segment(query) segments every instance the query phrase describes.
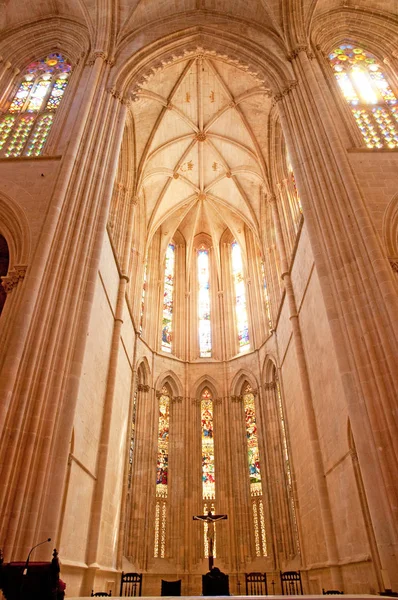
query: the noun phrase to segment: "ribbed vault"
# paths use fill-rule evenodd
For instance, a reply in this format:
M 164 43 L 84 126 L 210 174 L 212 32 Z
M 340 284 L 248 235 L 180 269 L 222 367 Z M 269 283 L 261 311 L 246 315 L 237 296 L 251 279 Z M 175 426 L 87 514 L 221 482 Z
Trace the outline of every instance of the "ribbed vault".
M 213 248 L 218 249 L 222 234 L 228 228 L 244 249 L 244 227 L 249 227 L 259 241 L 261 198 L 268 183 L 267 151 L 268 141 L 268 115 L 271 105 L 268 90 L 252 75 L 239 68 L 213 56 L 198 52 L 196 55 L 167 66 L 144 84 L 132 109 L 135 121 L 136 141 L 137 194 L 145 204 L 148 241 L 161 227 L 163 251 L 178 228 L 185 238 L 188 262 L 195 236 L 203 232 L 211 237 Z

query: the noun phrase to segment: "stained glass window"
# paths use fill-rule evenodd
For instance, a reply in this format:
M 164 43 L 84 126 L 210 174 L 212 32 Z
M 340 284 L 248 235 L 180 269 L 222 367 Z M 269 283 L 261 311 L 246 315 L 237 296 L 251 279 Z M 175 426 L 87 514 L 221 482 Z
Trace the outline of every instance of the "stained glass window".
M 168 453 L 169 431 L 169 416 L 170 398 L 167 389 L 163 387 L 159 402 L 158 442 L 157 466 L 156 489 L 156 496 L 166 498 L 167 496 L 168 470 Z
M 265 261 L 261 260 L 261 270 L 263 282 L 264 299 L 265 299 L 266 312 L 268 323 L 270 330 L 272 327 L 272 321 L 270 307 L 269 294 L 268 294 L 266 278 L 265 273 L 265 267 L 264 262 Z
M 147 288 L 147 261 L 145 261 L 144 270 L 143 281 L 143 285 L 141 297 L 141 303 L 140 324 L 140 334 L 142 333 L 143 327 L 143 322 L 145 303 L 145 299 Z
M 137 388 L 133 396 L 132 415 L 131 426 L 130 437 L 129 460 L 128 484 L 129 489 L 131 487 L 132 479 L 133 460 L 134 452 L 135 438 L 136 416 L 137 392 Z
M 156 491 L 155 526 L 154 557 L 165 558 L 166 529 L 166 518 L 167 508 L 166 503 L 168 488 L 168 470 L 169 448 L 169 424 L 170 396 L 166 387 L 162 387 L 161 394 L 159 400 L 158 440 L 157 459 L 156 486 Z
M 213 402 L 209 390 L 205 389 L 202 394 L 201 401 L 201 413 L 202 451 L 202 491 L 204 500 L 215 500 L 215 479 L 214 456 L 213 418 Z
M 26 69 L 21 82 L 11 102 L 7 112 L 3 115 L 0 121 L 0 154 L 5 157 L 28 156 L 36 156 L 40 155 L 49 133 L 54 118 L 54 114 L 60 103 L 67 85 L 71 70 L 71 65 L 61 54 L 53 53 L 43 59 L 32 63 Z
M 250 386 L 248 386 L 245 391 L 243 398 L 245 415 L 247 445 L 250 483 L 250 491 L 252 496 L 257 496 L 262 494 L 260 463 L 258 442 L 254 395 Z
M 169 244 L 166 252 L 165 271 L 164 289 L 163 308 L 162 333 L 162 350 L 166 352 L 171 352 L 172 348 L 172 328 L 173 306 L 174 279 L 175 263 L 175 244 Z
M 235 240 L 232 244 L 232 251 L 231 255 L 232 261 L 232 272 L 235 290 L 236 302 L 236 317 L 238 333 L 239 345 L 241 351 L 250 349 L 250 344 L 248 326 L 248 320 L 246 304 L 246 292 L 243 271 L 243 265 L 241 251 L 238 244 Z
M 375 56 L 362 48 L 350 43 L 345 43 L 334 49 L 329 56 L 330 63 L 334 71 L 336 79 L 347 102 L 351 107 L 352 112 L 368 148 L 398 148 L 398 101 L 386 79 L 383 67 Z
M 199 339 L 200 357 L 211 357 L 211 333 L 210 310 L 210 294 L 209 271 L 209 251 L 204 246 L 198 250 L 197 256 L 198 266 L 198 276 L 199 292 L 198 303 L 199 325 Z

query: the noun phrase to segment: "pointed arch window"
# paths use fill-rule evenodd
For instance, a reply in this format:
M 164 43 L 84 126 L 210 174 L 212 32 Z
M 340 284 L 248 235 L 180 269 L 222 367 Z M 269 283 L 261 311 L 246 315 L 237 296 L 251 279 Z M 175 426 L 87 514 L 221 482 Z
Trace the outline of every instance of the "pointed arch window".
M 209 250 L 205 246 L 201 246 L 197 252 L 198 280 L 198 306 L 199 328 L 199 341 L 200 357 L 211 357 L 212 353 L 211 332 L 211 322 L 210 317 L 211 309 L 210 286 Z
M 214 502 L 216 497 L 215 492 L 215 471 L 214 448 L 213 411 L 213 400 L 210 392 L 207 388 L 202 391 L 200 404 L 201 416 L 201 438 L 202 460 L 202 497 L 204 502 L 203 507 L 203 514 L 208 514 L 209 511 L 215 515 L 215 506 Z M 209 550 L 209 546 L 207 533 L 208 529 L 207 523 L 204 523 L 204 555 L 208 558 Z M 214 531 L 213 554 L 216 558 L 216 531 L 214 525 Z
M 242 256 L 240 247 L 236 241 L 232 242 L 231 251 L 232 273 L 235 292 L 236 305 L 236 319 L 240 351 L 250 350 L 250 345 L 248 325 L 248 319 L 246 301 L 246 291 L 244 277 Z
M 140 326 L 139 333 L 142 334 L 143 328 L 144 313 L 145 305 L 145 298 L 147 290 L 147 258 L 144 265 L 143 284 L 141 298 L 141 305 L 140 322 Z
M 250 384 L 246 384 L 243 393 L 243 400 L 245 420 L 247 447 L 250 487 L 250 493 L 252 500 L 252 510 L 256 556 L 267 556 L 267 544 L 264 509 L 262 479 L 260 461 L 260 456 L 255 407 L 255 397 Z
M 37 156 L 41 154 L 53 122 L 66 88 L 72 68 L 70 64 L 61 54 L 53 53 L 44 58 L 31 63 L 26 69 L 23 75 L 18 88 L 6 112 L 0 120 L 0 156 L 8 157 L 27 156 Z
M 166 526 L 167 506 L 166 502 L 168 494 L 168 475 L 169 453 L 169 433 L 170 411 L 170 392 L 164 385 L 159 396 L 158 444 L 157 453 L 156 492 L 155 525 L 154 557 L 165 558 L 166 530 Z
M 368 148 L 398 148 L 398 101 L 385 76 L 385 70 L 380 62 L 374 55 L 360 47 L 351 43 L 345 43 L 334 49 L 329 55 L 329 60 L 340 88 L 345 99 L 350 106 L 356 122 Z
M 162 331 L 162 350 L 171 353 L 172 349 L 172 336 L 173 332 L 172 328 L 173 322 L 173 307 L 174 285 L 175 263 L 175 247 L 174 243 L 169 243 L 166 253 L 165 267 L 164 286 L 163 308 Z

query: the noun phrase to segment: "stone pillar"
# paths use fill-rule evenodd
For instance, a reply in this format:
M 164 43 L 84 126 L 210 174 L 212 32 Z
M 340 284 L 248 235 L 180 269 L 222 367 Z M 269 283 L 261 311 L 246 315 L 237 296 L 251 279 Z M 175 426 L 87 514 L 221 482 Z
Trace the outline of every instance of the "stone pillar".
M 274 221 L 276 238 L 281 259 L 282 277 L 285 286 L 295 347 L 301 385 L 302 389 L 306 419 L 313 461 L 315 483 L 317 491 L 319 505 L 321 510 L 321 518 L 328 557 L 330 564 L 332 580 L 336 589 L 343 590 L 343 582 L 341 572 L 338 566 L 339 560 L 336 537 L 326 481 L 313 402 L 308 371 L 293 287 L 289 271 L 281 227 L 281 223 L 275 196 L 270 196 Z
M 23 558 L 36 539 L 56 536 L 67 465 L 68 452 L 88 327 L 107 215 L 125 118 L 125 107 L 105 87 L 109 69 L 101 52 L 87 67 L 87 90 L 82 102 L 80 113 L 61 164 L 61 168 L 26 285 L 14 332 L 10 337 L 2 378 L 3 417 L 7 416 L 7 429 L 3 429 L 1 444 L 1 512 L 3 516 L 1 538 L 7 540 L 6 551 L 10 559 Z M 70 315 L 76 315 L 72 323 Z
M 332 96 L 319 87 L 308 49 L 301 45 L 291 56 L 293 69 L 300 84 L 295 81 L 276 97 L 282 126 L 296 178 L 313 252 L 346 396 L 348 408 L 382 564 L 385 587 L 398 586 L 398 572 L 396 558 L 398 551 L 398 492 L 394 475 L 398 468 L 398 443 L 396 413 L 397 382 L 398 372 L 396 368 L 397 345 L 395 335 L 398 306 L 392 270 L 382 251 L 345 151 L 328 108 Z

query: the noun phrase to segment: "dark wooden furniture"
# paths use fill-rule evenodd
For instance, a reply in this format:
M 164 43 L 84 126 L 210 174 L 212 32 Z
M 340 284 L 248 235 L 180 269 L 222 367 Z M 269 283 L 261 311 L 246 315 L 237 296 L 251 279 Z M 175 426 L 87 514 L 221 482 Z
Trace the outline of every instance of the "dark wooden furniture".
M 288 571 L 284 572 L 280 572 L 282 595 L 302 595 L 303 591 L 300 571 Z
M 122 572 L 120 590 L 120 597 L 127 597 L 142 596 L 142 574 L 135 573 L 131 572 L 127 573 Z
M 345 593 L 343 591 L 333 590 L 324 590 L 322 587 L 322 591 L 323 595 L 340 595 Z
M 213 567 L 207 574 L 202 576 L 202 596 L 229 596 L 229 581 L 228 576 L 221 572 L 219 568 Z
M 65 585 L 59 578 L 60 569 L 57 550 L 54 549 L 52 562 L 16 562 L 4 563 L 0 557 L 0 587 L 6 600 L 63 600 L 65 595 Z
M 174 581 L 166 581 L 162 579 L 161 582 L 161 596 L 181 596 L 181 579 Z
M 94 593 L 94 590 L 92 590 L 91 597 L 111 597 L 112 595 L 111 591 L 107 592 L 98 592 Z
M 267 582 L 266 573 L 257 572 L 245 573 L 246 589 L 246 595 L 268 595 Z

